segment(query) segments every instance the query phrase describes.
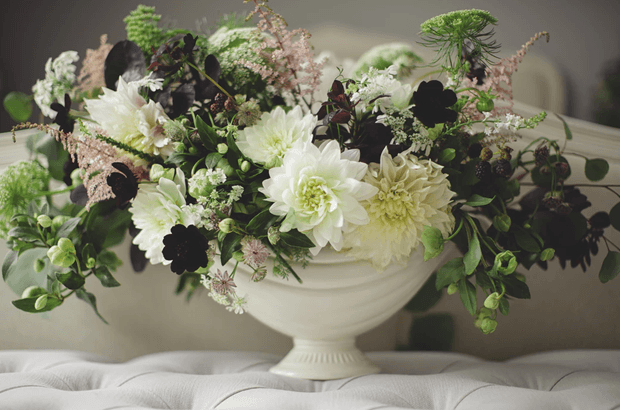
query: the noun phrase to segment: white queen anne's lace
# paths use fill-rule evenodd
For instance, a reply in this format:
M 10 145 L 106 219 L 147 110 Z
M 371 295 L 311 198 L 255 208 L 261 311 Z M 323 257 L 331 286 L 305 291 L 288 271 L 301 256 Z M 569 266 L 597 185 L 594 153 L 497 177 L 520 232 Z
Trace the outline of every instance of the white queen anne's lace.
M 272 214 L 285 217 L 280 229 L 284 232 L 295 229 L 306 234 L 317 246 L 310 251 L 315 254 L 329 243 L 337 250 L 341 250 L 343 239 L 342 232 L 348 230 L 351 225 L 367 224 L 369 220 L 366 210 L 360 205 L 360 201 L 371 198 L 378 190 L 371 185 L 361 181 L 368 165 L 358 162 L 359 151 L 349 151 L 342 154 L 337 141 L 331 140 L 318 148 L 311 143 L 304 143 L 300 141 L 285 154 L 282 166 L 270 169 L 270 178 L 263 182 L 263 188 L 259 190 L 266 195 L 268 201 L 273 202 L 270 210 Z

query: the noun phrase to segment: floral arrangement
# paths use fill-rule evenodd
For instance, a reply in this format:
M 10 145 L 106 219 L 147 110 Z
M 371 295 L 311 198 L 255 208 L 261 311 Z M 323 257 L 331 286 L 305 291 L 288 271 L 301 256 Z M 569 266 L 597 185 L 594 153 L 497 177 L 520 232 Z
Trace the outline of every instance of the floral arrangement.
M 413 252 L 424 252 L 425 261 L 441 254 L 447 241 L 455 241 L 465 253 L 442 266 L 435 277 L 435 288 L 457 293 L 483 333 L 494 332 L 498 312 L 508 314 L 510 298 L 530 298 L 525 278 L 518 270 L 555 259 L 585 269 L 602 239 L 609 251 L 598 277 L 605 283 L 619 273 L 619 249 L 602 234 L 610 224 L 619 230 L 619 206 L 587 218 L 580 213 L 591 204 L 577 187 L 566 184 L 571 171 L 560 143 L 541 137 L 517 153 L 511 147 L 520 130 L 533 128 L 547 117 L 545 112 L 527 119 L 512 112 L 511 75 L 530 46 L 548 33 L 537 33 L 514 57 L 497 60 L 492 28 L 498 21 L 485 10 L 456 11 L 427 20 L 421 27 L 422 43 L 437 50 L 437 59 L 426 66 L 433 70 L 423 81 L 410 79 L 412 71 L 423 62 L 406 44 L 380 46 L 364 55 L 350 74 L 335 66 L 336 78 L 321 77 L 326 60 L 314 56 L 306 30 L 289 30 L 283 18 L 261 1 L 253 0 L 255 7 L 248 17 L 228 16 L 210 34 L 161 28 L 153 8 L 140 6 L 126 17 L 127 39 L 111 45 L 103 35 L 98 49 L 87 51 L 81 70 L 77 73 L 78 52 L 68 50 L 45 65 L 45 77 L 33 86 L 34 97 L 12 92 L 5 100 L 5 108 L 23 122 L 30 116 L 29 97 L 54 124 L 24 122 L 13 129 L 41 129 L 27 141 L 35 159 L 11 166 L 0 176 L 0 232 L 11 250 L 2 266 L 3 277 L 9 284 L 19 276 L 17 308 L 30 312 L 49 312 L 73 294 L 97 309 L 95 296 L 85 289 L 86 279 L 93 275 L 106 287 L 120 286 L 113 274 L 121 262 L 110 248 L 120 243 L 127 231 L 133 236 L 131 253 L 134 269 L 142 270 L 147 262 L 167 265 L 180 279 L 177 293 L 207 287 L 210 297 L 238 314 L 244 311 L 245 300 L 234 292 L 237 264 L 249 265 L 257 282 L 269 274 L 303 281 L 304 272 L 293 270 L 290 261 L 305 262 L 327 247 L 372 264 L 380 272 L 392 263 L 405 263 Z M 585 171 L 590 180 L 602 180 L 609 166 L 603 159 L 588 159 Z M 517 200 L 526 183 L 528 174 L 536 187 Z M 71 201 L 60 205 L 51 198 L 69 192 Z M 488 295 L 484 301 L 476 301 L 477 285 Z M 215 259 L 230 270 L 212 270 Z M 248 26 L 253 17 L 258 20 L 258 27 Z M 267 258 L 275 260 L 268 273 Z

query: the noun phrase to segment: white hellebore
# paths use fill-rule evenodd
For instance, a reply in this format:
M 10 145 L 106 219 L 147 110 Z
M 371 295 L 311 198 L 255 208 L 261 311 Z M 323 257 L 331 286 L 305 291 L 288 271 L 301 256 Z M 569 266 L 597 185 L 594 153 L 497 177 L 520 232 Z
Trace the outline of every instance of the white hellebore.
M 359 202 L 373 197 L 378 189 L 362 181 L 367 169 L 367 165 L 358 161 L 359 153 L 356 149 L 342 154 L 338 143 L 332 140 L 322 144 L 319 148 L 309 142 L 298 141 L 285 155 L 281 166 L 270 169 L 270 178 L 264 181 L 260 192 L 266 195 L 268 201 L 273 202 L 270 208 L 272 214 L 285 217 L 280 229 L 284 232 L 294 229 L 306 234 L 317 246 L 310 251 L 316 255 L 321 248 L 330 243 L 335 250 L 340 250 L 343 244 L 343 232 L 349 230 L 351 225 L 361 225 L 369 223 L 369 217 Z
M 169 120 L 161 105 L 152 100 L 146 101 L 138 91 L 142 83 L 141 81 L 127 83 L 119 76 L 117 91 L 103 88 L 104 94 L 97 99 L 86 99 L 86 108 L 92 117 L 111 138 L 128 145 L 140 151 L 153 155 L 169 156 L 173 150 L 172 141 L 164 133 L 163 124 Z
M 450 202 L 455 193 L 450 190 L 450 184 L 440 165 L 425 159 L 419 160 L 415 156 L 405 153 L 399 154 L 393 159 L 385 148 L 380 159 L 380 164 L 371 163 L 364 181 L 378 188 L 378 194 L 362 203 L 370 216 L 370 224 L 358 226 L 345 236 L 345 247 L 351 248 L 348 255 L 358 259 L 369 260 L 377 270 L 384 270 L 393 260 L 405 264 L 413 249 L 418 247 L 424 226 L 431 226 L 439 229 L 446 239 L 454 227 L 454 218 L 451 212 Z
M 186 194 L 184 173 L 178 168 L 173 181 L 162 176 L 157 183 L 142 183 L 129 211 L 132 215 L 132 221 L 141 232 L 133 239 L 133 243 L 146 252 L 146 256 L 152 264 L 162 263 L 166 266 L 173 261 L 163 259 L 163 237 L 171 233 L 172 226 L 179 224 L 186 226 L 193 224 L 198 225 L 200 217 L 187 206 L 185 199 Z
M 296 141 L 308 142 L 312 141 L 312 132 L 317 122 L 317 117 L 309 113 L 304 115 L 299 105 L 287 113 L 279 106 L 269 113 L 263 113 L 258 123 L 239 131 L 237 139 L 237 144 L 242 153 L 256 163 L 263 164 L 268 168 L 282 165 L 282 159 Z

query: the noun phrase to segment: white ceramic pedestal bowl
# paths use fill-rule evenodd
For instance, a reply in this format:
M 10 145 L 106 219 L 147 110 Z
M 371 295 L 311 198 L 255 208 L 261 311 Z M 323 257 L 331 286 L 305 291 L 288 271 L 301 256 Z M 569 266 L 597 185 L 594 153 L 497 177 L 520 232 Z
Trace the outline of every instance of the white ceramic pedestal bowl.
M 271 275 L 272 266 L 268 264 L 268 274 L 263 281 L 256 283 L 251 280 L 252 271 L 240 262 L 235 275 L 238 296 L 246 296 L 248 312 L 261 322 L 273 329 L 293 338 L 294 347 L 270 372 L 293 377 L 317 380 L 329 380 L 375 373 L 381 371 L 355 345 L 355 337 L 379 325 L 401 309 L 415 294 L 435 270 L 454 253 L 453 243 L 447 243 L 445 251 L 437 258 L 424 262 L 421 247 L 413 253 L 406 267 L 392 263 L 383 273 L 375 270 L 370 263 L 354 260 L 328 249 L 323 249 L 304 269 L 298 264 L 291 264 L 304 283 L 298 283 L 291 275 L 288 280 Z

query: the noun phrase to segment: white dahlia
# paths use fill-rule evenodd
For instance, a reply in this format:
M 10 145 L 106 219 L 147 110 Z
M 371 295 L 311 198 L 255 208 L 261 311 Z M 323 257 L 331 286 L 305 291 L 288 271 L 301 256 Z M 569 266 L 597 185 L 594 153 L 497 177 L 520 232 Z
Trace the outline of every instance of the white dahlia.
M 296 107 L 287 113 L 280 107 L 275 108 L 272 112 L 263 114 L 257 124 L 239 131 L 237 139 L 237 145 L 243 154 L 255 162 L 270 168 L 281 165 L 284 156 L 296 141 L 308 142 L 312 141 L 312 133 L 317 121 L 317 117 L 309 113 L 304 115 L 300 106 Z
M 369 260 L 377 270 L 384 270 L 393 260 L 405 264 L 411 253 L 419 244 L 424 226 L 428 225 L 439 229 L 446 238 L 454 228 L 454 218 L 451 213 L 450 201 L 454 194 L 450 189 L 450 185 L 446 175 L 442 173 L 442 167 L 429 160 L 418 160 L 414 155 L 401 153 L 393 159 L 385 148 L 379 164 L 371 164 L 364 180 L 378 189 L 378 194 L 362 203 L 370 218 L 370 224 L 358 226 L 345 235 L 344 247 L 349 248 L 348 255 L 358 259 Z
M 86 108 L 91 116 L 111 138 L 128 145 L 140 151 L 153 155 L 160 155 L 166 157 L 172 153 L 173 147 L 171 139 L 167 137 L 164 131 L 163 124 L 169 120 L 161 105 L 151 100 L 147 101 L 137 92 L 142 82 L 134 82 L 126 83 L 120 76 L 116 92 L 103 87 L 104 94 L 97 99 L 86 99 Z
M 371 185 L 362 181 L 368 165 L 358 162 L 359 151 L 352 151 L 342 154 L 336 141 L 331 140 L 318 147 L 309 142 L 303 143 L 299 141 L 284 156 L 282 166 L 269 169 L 270 178 L 264 181 L 260 191 L 273 203 L 269 209 L 272 214 L 285 217 L 280 229 L 284 232 L 295 229 L 306 234 L 317 246 L 310 250 L 315 254 L 329 242 L 335 250 L 340 250 L 343 242 L 343 231 L 347 231 L 350 225 L 359 225 L 369 223 L 369 218 L 364 208 L 360 205 L 360 201 L 371 198 L 378 190 Z
M 168 265 L 172 261 L 164 259 L 162 251 L 164 246 L 163 241 L 164 236 L 170 234 L 173 226 L 180 224 L 187 226 L 192 224 L 196 226 L 200 222 L 196 212 L 186 205 L 185 198 L 186 191 L 185 186 L 185 179 L 182 171 L 177 169 L 174 181 L 164 177 L 160 178 L 158 183 L 141 183 L 136 197 L 128 211 L 132 214 L 132 221 L 141 232 L 133 239 L 133 243 L 146 252 L 146 256 L 152 264 L 162 263 Z

